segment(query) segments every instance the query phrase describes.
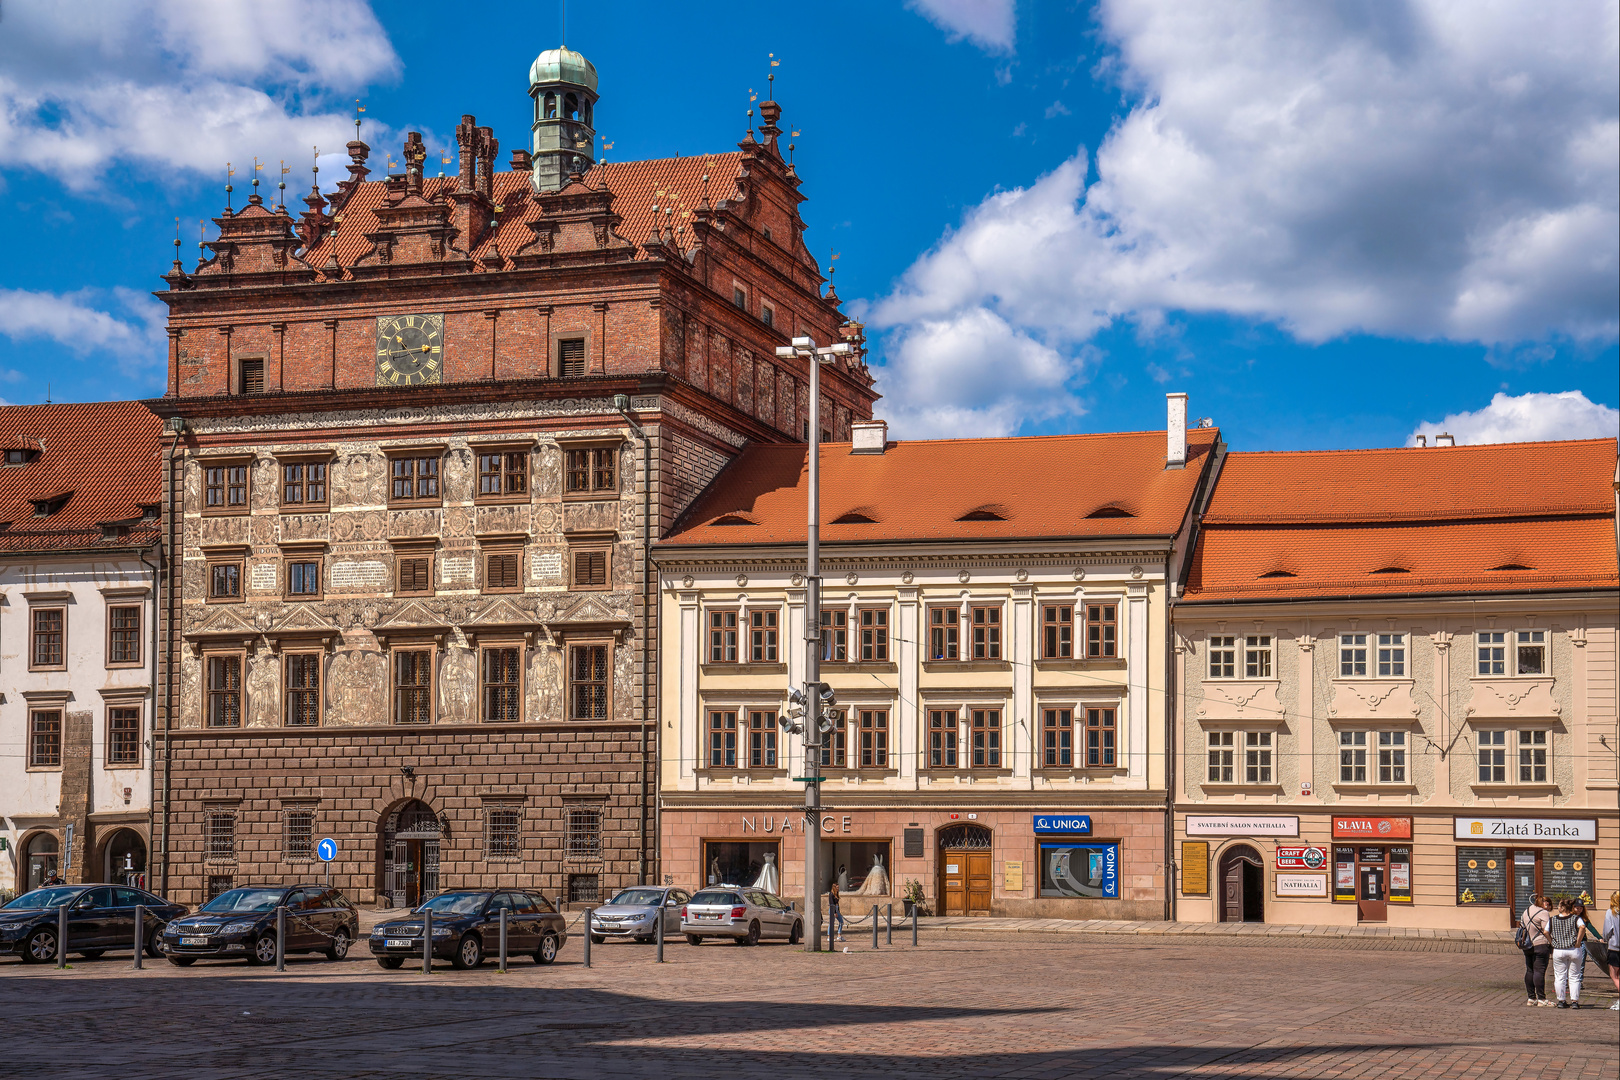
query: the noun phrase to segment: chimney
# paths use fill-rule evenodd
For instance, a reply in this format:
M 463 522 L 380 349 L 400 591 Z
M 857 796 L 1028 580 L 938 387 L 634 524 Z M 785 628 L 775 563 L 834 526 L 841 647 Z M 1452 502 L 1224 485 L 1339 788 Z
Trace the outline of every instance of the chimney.
M 1187 452 L 1187 393 L 1169 393 L 1167 397 L 1167 442 L 1166 469 L 1180 469 L 1185 467 Z
M 1427 447 L 1427 434 L 1417 434 L 1415 437 L 1417 447 Z
M 862 454 L 881 455 L 885 452 L 887 443 L 887 423 L 883 419 L 866 422 L 856 422 L 851 424 L 851 435 L 852 439 L 851 454 Z
M 1449 433 L 1443 432 L 1435 437 L 1435 447 L 1446 446 L 1455 447 L 1455 438 Z

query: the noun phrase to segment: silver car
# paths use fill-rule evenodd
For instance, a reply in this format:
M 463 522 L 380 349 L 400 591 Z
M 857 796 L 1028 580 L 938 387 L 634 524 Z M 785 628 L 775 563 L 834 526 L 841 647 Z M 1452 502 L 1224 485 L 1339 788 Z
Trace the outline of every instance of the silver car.
M 763 938 L 785 939 L 789 944 L 798 944 L 803 934 L 803 917 L 792 904 L 775 895 L 756 888 L 730 885 L 717 885 L 698 891 L 681 910 L 681 929 L 690 945 L 699 945 L 707 937 L 730 938 L 740 945 L 755 945 Z
M 608 936 L 626 936 L 643 943 L 654 940 L 657 916 L 662 912 L 665 938 L 671 938 L 680 932 L 680 908 L 690 899 L 690 894 L 682 889 L 657 886 L 638 886 L 622 890 L 607 904 L 593 909 L 590 926 L 591 941 L 600 945 Z

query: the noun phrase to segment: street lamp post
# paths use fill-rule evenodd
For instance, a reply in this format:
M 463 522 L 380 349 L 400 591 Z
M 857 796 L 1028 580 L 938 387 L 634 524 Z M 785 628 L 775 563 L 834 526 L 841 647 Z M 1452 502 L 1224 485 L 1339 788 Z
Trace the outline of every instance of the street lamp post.
M 794 337 L 791 345 L 776 348 L 779 359 L 805 358 L 809 366 L 808 489 L 806 599 L 806 675 L 801 694 L 794 699 L 803 705 L 803 743 L 806 774 L 804 839 L 805 847 L 805 902 L 810 952 L 821 952 L 821 908 L 819 886 L 820 788 L 823 688 L 820 679 L 821 644 L 820 630 L 819 517 L 819 396 L 819 367 L 853 351 L 853 346 L 843 342 L 820 348 L 811 337 Z

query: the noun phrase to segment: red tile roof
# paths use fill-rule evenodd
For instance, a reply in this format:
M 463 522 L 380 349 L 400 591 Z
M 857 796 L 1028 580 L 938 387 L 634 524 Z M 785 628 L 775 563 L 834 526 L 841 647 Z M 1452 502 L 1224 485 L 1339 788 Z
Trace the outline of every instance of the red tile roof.
M 0 407 L 0 445 L 8 448 L 43 447 L 37 457 L 25 465 L 0 467 L 0 551 L 20 552 L 140 546 L 154 542 L 160 529 L 157 521 L 134 524 L 127 538 L 103 540 L 101 524 L 140 519 L 143 507 L 161 503 L 161 421 L 138 401 Z M 60 509 L 46 516 L 35 516 L 35 502 L 71 493 Z
M 850 454 L 848 444 L 824 444 L 821 453 L 821 536 L 824 543 L 1078 537 L 1171 536 L 1179 529 L 1218 435 L 1216 428 L 1190 431 L 1187 468 L 1165 470 L 1165 432 L 1150 432 L 890 443 L 884 454 Z M 751 445 L 727 468 L 678 523 L 663 545 L 803 544 L 807 517 L 807 447 L 796 445 Z M 961 520 L 977 510 L 988 519 Z M 868 524 L 851 519 L 857 515 L 872 519 Z
M 1367 595 L 1458 594 L 1613 588 L 1619 587 L 1614 515 L 1615 439 L 1459 447 L 1293 453 L 1231 453 L 1227 457 L 1191 563 L 1184 601 L 1277 600 Z
M 705 194 L 704 175 L 710 176 L 707 193 L 712 205 L 739 197 L 737 180 L 741 173 L 742 153 L 728 153 L 594 165 L 582 178 L 587 187 L 607 187 L 614 193 L 613 210 L 623 219 L 618 233 L 636 246 L 636 258 L 646 258 L 643 246 L 652 231 L 655 210 L 665 225 L 686 226 L 682 248 L 691 244 L 691 213 L 701 205 Z M 319 271 L 333 255 L 341 266 L 348 267 L 372 248 L 364 236 L 380 227 L 374 211 L 385 203 L 387 180 L 368 180 L 355 189 L 341 209 L 343 219 L 339 227 L 299 257 Z M 497 242 L 504 256 L 512 255 L 534 235 L 524 225 L 540 218 L 540 208 L 532 193 L 531 173 L 508 171 L 492 175 L 496 203 L 506 206 L 497 236 L 486 236 L 471 254 L 476 261 L 492 253 Z M 429 199 L 456 190 L 457 176 L 423 178 L 423 197 Z M 661 212 L 667 206 L 674 210 L 667 218 Z

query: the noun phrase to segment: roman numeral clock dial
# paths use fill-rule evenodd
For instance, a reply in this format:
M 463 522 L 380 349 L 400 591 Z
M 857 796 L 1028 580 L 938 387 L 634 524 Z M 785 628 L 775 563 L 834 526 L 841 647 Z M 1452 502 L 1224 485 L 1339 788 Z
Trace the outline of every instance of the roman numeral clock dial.
M 406 386 L 441 383 L 443 371 L 443 328 L 444 318 L 442 314 L 409 314 L 377 317 L 376 358 L 376 385 L 381 386 Z

